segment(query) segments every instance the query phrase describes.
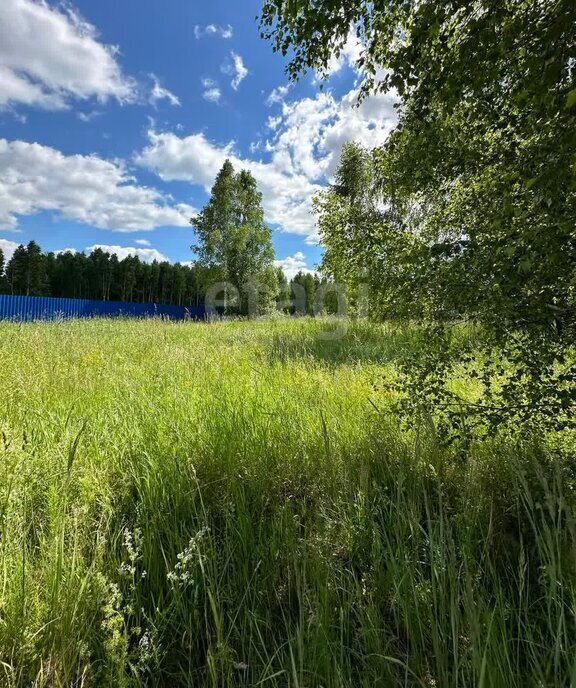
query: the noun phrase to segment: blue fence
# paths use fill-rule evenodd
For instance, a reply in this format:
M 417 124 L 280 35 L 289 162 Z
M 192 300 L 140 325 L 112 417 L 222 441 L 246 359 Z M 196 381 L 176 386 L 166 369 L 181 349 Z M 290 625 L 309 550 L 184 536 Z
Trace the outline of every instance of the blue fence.
M 201 307 L 189 307 L 161 304 L 136 303 L 77 299 L 25 296 L 0 295 L 0 320 L 26 321 L 51 320 L 66 318 L 112 317 L 133 317 L 137 318 L 156 317 L 168 318 L 172 320 L 197 319 L 205 319 L 205 309 Z

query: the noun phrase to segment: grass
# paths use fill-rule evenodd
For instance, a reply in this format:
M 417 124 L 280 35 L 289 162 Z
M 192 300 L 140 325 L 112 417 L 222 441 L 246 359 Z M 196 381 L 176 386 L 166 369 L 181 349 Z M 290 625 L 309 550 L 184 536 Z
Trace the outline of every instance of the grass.
M 428 426 L 407 431 L 391 409 L 391 398 L 382 380 L 395 375 L 395 361 L 404 352 L 425 344 L 417 330 L 362 324 L 351 325 L 341 340 L 321 336 L 329 325 L 309 320 L 206 324 L 97 320 L 46 324 L 0 324 L 0 666 L 1 686 L 254 686 L 329 687 L 576 686 L 574 455 L 565 437 L 514 441 L 503 436 L 473 441 L 468 457 L 439 446 Z

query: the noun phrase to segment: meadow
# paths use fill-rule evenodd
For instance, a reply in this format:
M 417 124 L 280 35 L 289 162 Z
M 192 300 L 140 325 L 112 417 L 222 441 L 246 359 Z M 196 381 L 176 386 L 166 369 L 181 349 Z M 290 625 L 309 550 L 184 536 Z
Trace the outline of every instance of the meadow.
M 303 319 L 201 324 L 112 320 L 0 325 L 0 686 L 244 686 L 337 687 L 576 686 L 575 463 L 573 438 L 563 435 L 532 437 L 505 432 L 475 439 L 465 451 L 439 443 L 432 421 L 408 427 L 394 409 L 394 394 L 386 383 L 396 375 L 398 358 L 427 344 L 417 327 L 352 323 L 342 337 L 323 338 L 328 322 Z M 452 383 L 473 394 L 472 383 L 456 371 Z

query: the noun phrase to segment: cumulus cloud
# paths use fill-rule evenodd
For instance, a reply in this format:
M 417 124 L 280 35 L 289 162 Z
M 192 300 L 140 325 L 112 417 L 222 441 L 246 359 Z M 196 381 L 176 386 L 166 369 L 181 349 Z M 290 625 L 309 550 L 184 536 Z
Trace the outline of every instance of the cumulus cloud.
M 165 181 L 182 180 L 201 185 L 209 191 L 219 170 L 226 158 L 230 158 L 236 168 L 249 169 L 254 175 L 263 194 L 263 202 L 267 220 L 272 223 L 282 226 L 287 231 L 305 235 L 314 234 L 313 221 L 310 214 L 310 199 L 321 187 L 312 183 L 302 175 L 289 175 L 272 164 L 241 158 L 234 153 L 233 144 L 218 145 L 207 139 L 203 133 L 194 134 L 186 137 L 180 137 L 174 133 L 149 131 L 149 145 L 135 158 L 138 164 L 153 170 Z
M 283 161 L 287 168 L 315 180 L 323 178 L 331 179 L 337 166 L 343 145 L 348 141 L 355 141 L 367 147 L 381 146 L 397 123 L 397 114 L 394 108 L 395 96 L 388 94 L 379 94 L 366 99 L 358 107 L 357 102 L 358 92 L 352 89 L 339 100 L 330 93 L 321 93 L 312 98 L 304 98 L 291 103 L 285 103 L 282 108 L 282 121 L 268 147 L 278 165 Z
M 11 241 L 4 239 L 0 239 L 0 248 L 4 254 L 4 258 L 6 263 L 10 260 L 13 254 L 16 249 L 20 244 L 16 242 Z
M 282 269 L 287 279 L 290 280 L 294 278 L 299 272 L 314 274 L 314 271 L 308 268 L 305 255 L 301 252 L 297 252 L 292 256 L 287 256 L 286 258 L 274 261 L 275 266 Z
M 238 90 L 241 83 L 249 73 L 247 68 L 245 66 L 242 57 L 238 54 L 232 51 L 230 55 L 231 60 L 222 66 L 222 72 L 233 77 L 231 85 L 234 90 Z
M 152 245 L 151 244 L 150 241 L 143 239 L 139 239 L 141 240 L 134 240 L 136 241 L 134 242 L 140 246 L 148 247 Z
M 206 36 L 217 36 L 224 39 L 230 39 L 233 35 L 233 29 L 231 25 L 227 25 L 226 27 L 220 26 L 214 24 L 210 24 L 203 27 L 197 24 L 194 28 L 194 34 L 196 39 L 198 40 Z
M 34 143 L 0 139 L 0 228 L 16 228 L 18 216 L 34 214 L 44 210 L 56 212 L 66 219 L 120 232 L 150 230 L 160 226 L 186 226 L 191 215 L 196 211 L 186 204 L 175 205 L 157 190 L 137 184 L 121 163 L 105 160 L 93 155 L 65 155 L 56 149 Z
M 150 102 L 154 105 L 160 100 L 168 100 L 169 103 L 174 106 L 180 106 L 181 103 L 178 97 L 170 91 L 162 86 L 157 76 L 153 74 L 149 74 L 153 82 L 153 86 L 150 95 Z
M 155 260 L 159 262 L 164 262 L 169 260 L 167 257 L 156 249 L 152 248 L 146 248 L 126 247 L 115 245 L 110 245 L 96 244 L 86 248 L 89 254 L 98 249 L 100 249 L 105 252 L 116 255 L 120 261 L 129 256 L 137 256 L 144 262 L 150 263 Z
M 73 98 L 84 100 L 93 97 L 103 102 L 112 97 L 122 102 L 133 100 L 135 96 L 135 84 L 124 76 L 116 60 L 117 48 L 98 42 L 96 29 L 68 6 L 55 7 L 47 3 L 33 0 L 0 0 L 0 24 L 2 28 L 0 44 L 0 108 L 16 104 L 23 104 L 51 110 L 65 109 Z
M 215 80 L 208 78 L 203 78 L 202 83 L 204 90 L 202 95 L 204 99 L 210 102 L 218 103 L 221 98 L 221 91 L 218 84 Z
M 306 98 L 283 104 L 279 121 L 270 122 L 273 137 L 265 145 L 270 158 L 267 162 L 237 155 L 233 142 L 218 144 L 210 141 L 202 132 L 184 137 L 171 132 L 148 131 L 149 144 L 136 158 L 136 163 L 153 170 L 165 181 L 182 180 L 203 186 L 206 190 L 210 190 L 218 171 L 227 157 L 231 159 L 235 167 L 249 169 L 254 175 L 263 194 L 263 203 L 267 221 L 280 227 L 283 231 L 304 235 L 311 244 L 318 240 L 311 208 L 311 197 L 329 182 L 337 166 L 342 147 L 346 141 L 356 141 L 370 147 L 383 143 L 396 123 L 395 97 L 386 93 L 368 98 L 357 108 L 358 91 L 353 89 L 338 100 L 330 93 L 321 93 L 312 98 Z M 260 146 L 254 145 L 250 151 L 255 154 Z

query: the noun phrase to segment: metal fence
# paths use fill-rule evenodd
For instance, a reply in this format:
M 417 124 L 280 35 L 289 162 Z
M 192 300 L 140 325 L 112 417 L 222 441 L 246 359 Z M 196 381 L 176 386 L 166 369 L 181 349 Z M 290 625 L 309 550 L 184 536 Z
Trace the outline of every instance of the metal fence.
M 173 320 L 196 319 L 204 319 L 206 313 L 204 307 L 190 307 L 162 304 L 88 300 L 82 299 L 24 296 L 0 295 L 0 320 L 25 321 L 53 320 L 69 318 L 112 317 L 132 317 L 136 318 L 161 317 Z

